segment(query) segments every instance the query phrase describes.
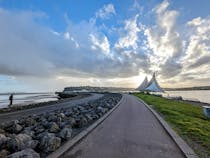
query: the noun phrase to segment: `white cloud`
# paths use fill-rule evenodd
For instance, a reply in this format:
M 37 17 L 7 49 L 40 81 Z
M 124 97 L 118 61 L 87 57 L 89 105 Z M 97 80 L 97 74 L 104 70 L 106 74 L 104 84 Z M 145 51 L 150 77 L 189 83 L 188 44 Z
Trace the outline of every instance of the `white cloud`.
M 96 16 L 97 18 L 106 19 L 110 18 L 111 16 L 116 14 L 116 12 L 113 4 L 109 4 L 105 5 L 100 9 L 96 12 Z
M 106 36 L 105 35 L 99 38 L 98 39 L 95 35 L 91 34 L 90 33 L 90 37 L 92 42 L 92 48 L 95 49 L 99 48 L 102 52 L 108 55 L 110 51 L 110 45 L 108 40 Z
M 125 48 L 127 48 L 132 47 L 130 48 L 135 49 L 139 46 L 137 44 L 138 38 L 138 34 L 140 31 L 140 29 L 137 24 L 138 14 L 133 18 L 125 21 L 125 25 L 123 29 L 123 32 L 120 34 L 122 34 L 115 46 L 115 47 L 120 49 Z
M 95 83 L 102 85 L 126 86 L 126 84 L 131 85 L 139 85 L 133 83 L 139 73 L 147 74 L 155 70 L 159 70 L 162 83 L 190 83 L 192 80 L 200 84 L 202 76 L 206 83 L 210 83 L 208 79 L 210 74 L 210 45 L 210 17 L 204 18 L 198 17 L 183 24 L 178 24 L 177 19 L 180 15 L 180 11 L 171 10 L 169 2 L 166 0 L 154 8 L 152 14 L 155 14 L 155 25 L 149 25 L 143 24 L 141 20 L 141 14 L 135 14 L 130 18 L 124 20 L 123 26 L 118 24 L 112 26 L 112 34 L 105 32 L 97 22 L 98 18 L 106 19 L 116 14 L 113 4 L 106 5 L 96 13 L 97 17 L 90 18 L 90 20 L 84 20 L 74 24 L 66 14 L 67 26 L 63 32 L 57 32 L 48 27 L 44 26 L 36 21 L 43 20 L 45 14 L 32 12 L 9 11 L 4 9 L 0 9 L 0 51 L 0 69 L 0 74 L 10 76 L 14 76 L 16 80 L 20 80 L 34 85 L 42 81 L 44 85 L 52 85 L 56 87 L 68 85 L 87 85 L 91 85 Z M 110 28 L 103 23 L 103 28 Z
M 70 40 L 70 36 L 69 32 L 65 32 L 67 33 L 64 33 L 64 38 L 68 40 Z
M 156 21 L 156 25 L 149 27 L 148 26 L 145 30 L 146 42 L 146 47 L 147 47 L 150 54 L 149 57 L 151 65 L 151 70 L 154 71 L 158 70 L 162 72 L 159 73 L 165 76 L 173 76 L 179 73 L 181 68 L 181 66 L 179 62 L 179 58 L 183 55 L 183 48 L 184 44 L 180 36 L 180 33 L 177 31 L 176 20 L 179 14 L 178 11 L 168 9 L 169 5 L 169 2 L 165 0 L 153 10 L 155 12 L 157 20 Z M 173 71 L 176 69 L 178 71 Z
M 202 71 L 207 72 L 210 70 L 210 44 L 209 46 L 210 40 L 210 18 L 201 18 L 199 17 L 187 22 L 187 28 L 191 31 L 191 35 L 190 33 L 189 38 L 188 44 L 186 48 L 186 55 L 184 58 L 185 63 L 185 67 L 184 68 L 189 71 L 190 69 L 198 74 Z
M 166 84 L 165 85 L 173 87 L 170 83 L 176 83 L 176 87 L 185 85 L 188 86 L 192 86 L 194 81 L 194 85 L 201 84 L 201 78 L 203 78 L 205 84 L 210 83 L 210 80 L 206 80 L 210 74 L 210 45 L 209 47 L 210 39 L 210 19 L 198 17 L 187 22 L 186 23 L 187 27 L 183 24 L 177 24 L 177 18 L 180 14 L 178 11 L 169 9 L 170 3 L 166 0 L 164 0 L 161 4 L 157 5 L 153 10 L 156 15 L 156 24 L 152 26 L 145 27 L 145 33 L 146 39 L 144 43 L 145 47 L 145 51 L 147 51 L 149 55 L 150 69 L 154 71 L 154 70 L 158 70 L 161 77 L 161 81 Z

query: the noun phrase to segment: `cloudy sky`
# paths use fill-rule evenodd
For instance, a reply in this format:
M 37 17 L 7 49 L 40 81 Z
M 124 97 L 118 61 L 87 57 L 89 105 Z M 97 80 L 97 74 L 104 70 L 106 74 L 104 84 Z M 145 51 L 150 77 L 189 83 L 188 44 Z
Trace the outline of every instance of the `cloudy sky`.
M 209 8 L 210 4 L 210 0 L 163 0 L 115 0 L 111 1 L 105 0 L 92 0 L 87 2 L 83 0 L 62 0 L 62 2 L 54 0 L 33 0 L 29 1 L 21 0 L 0 0 L 0 92 L 21 91 L 50 91 L 61 90 L 66 86 L 78 86 L 82 85 L 101 86 L 130 87 L 137 87 L 147 74 L 149 77 L 154 71 L 158 72 L 158 80 L 162 87 L 176 87 L 205 86 L 210 85 L 210 12 Z

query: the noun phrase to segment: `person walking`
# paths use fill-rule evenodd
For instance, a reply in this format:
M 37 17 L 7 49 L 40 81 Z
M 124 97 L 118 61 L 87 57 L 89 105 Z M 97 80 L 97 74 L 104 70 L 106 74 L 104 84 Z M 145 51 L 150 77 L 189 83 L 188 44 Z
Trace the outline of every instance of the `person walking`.
M 10 102 L 9 107 L 11 107 L 13 103 L 13 95 L 12 93 L 9 97 Z

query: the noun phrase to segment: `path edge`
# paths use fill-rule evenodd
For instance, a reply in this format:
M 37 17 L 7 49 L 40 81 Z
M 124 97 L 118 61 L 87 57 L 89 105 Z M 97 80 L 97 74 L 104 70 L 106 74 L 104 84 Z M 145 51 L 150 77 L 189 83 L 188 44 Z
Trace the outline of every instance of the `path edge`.
M 51 153 L 51 154 L 46 157 L 48 158 L 58 158 L 64 155 L 68 150 L 72 148 L 88 135 L 98 126 L 110 115 L 117 109 L 124 99 L 124 95 L 122 94 L 121 93 L 122 97 L 121 100 L 111 109 L 104 115 L 91 125 L 87 128 L 71 139 L 65 143 L 59 148 L 55 151 Z
M 162 117 L 151 107 L 141 99 L 135 96 L 140 102 L 141 102 L 150 110 L 160 123 L 169 135 L 174 141 L 177 145 L 181 151 L 182 151 L 186 158 L 200 158 L 197 155 L 189 145 L 176 133 Z

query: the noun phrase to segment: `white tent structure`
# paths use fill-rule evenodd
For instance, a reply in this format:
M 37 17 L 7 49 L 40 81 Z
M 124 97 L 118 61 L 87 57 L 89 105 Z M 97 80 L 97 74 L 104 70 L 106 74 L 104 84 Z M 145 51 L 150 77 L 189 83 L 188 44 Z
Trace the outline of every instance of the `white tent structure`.
M 141 85 L 137 88 L 137 90 L 144 91 L 159 92 L 164 92 L 164 91 L 159 85 L 156 79 L 156 76 L 154 72 L 153 75 L 150 81 L 150 82 L 145 85 L 146 81 L 144 80 Z M 145 88 L 140 88 L 143 87 Z M 145 79 L 147 79 L 146 77 Z
M 146 76 L 144 80 L 141 84 L 140 84 L 138 88 L 135 89 L 141 91 L 143 90 L 147 87 L 148 83 L 148 80 Z

